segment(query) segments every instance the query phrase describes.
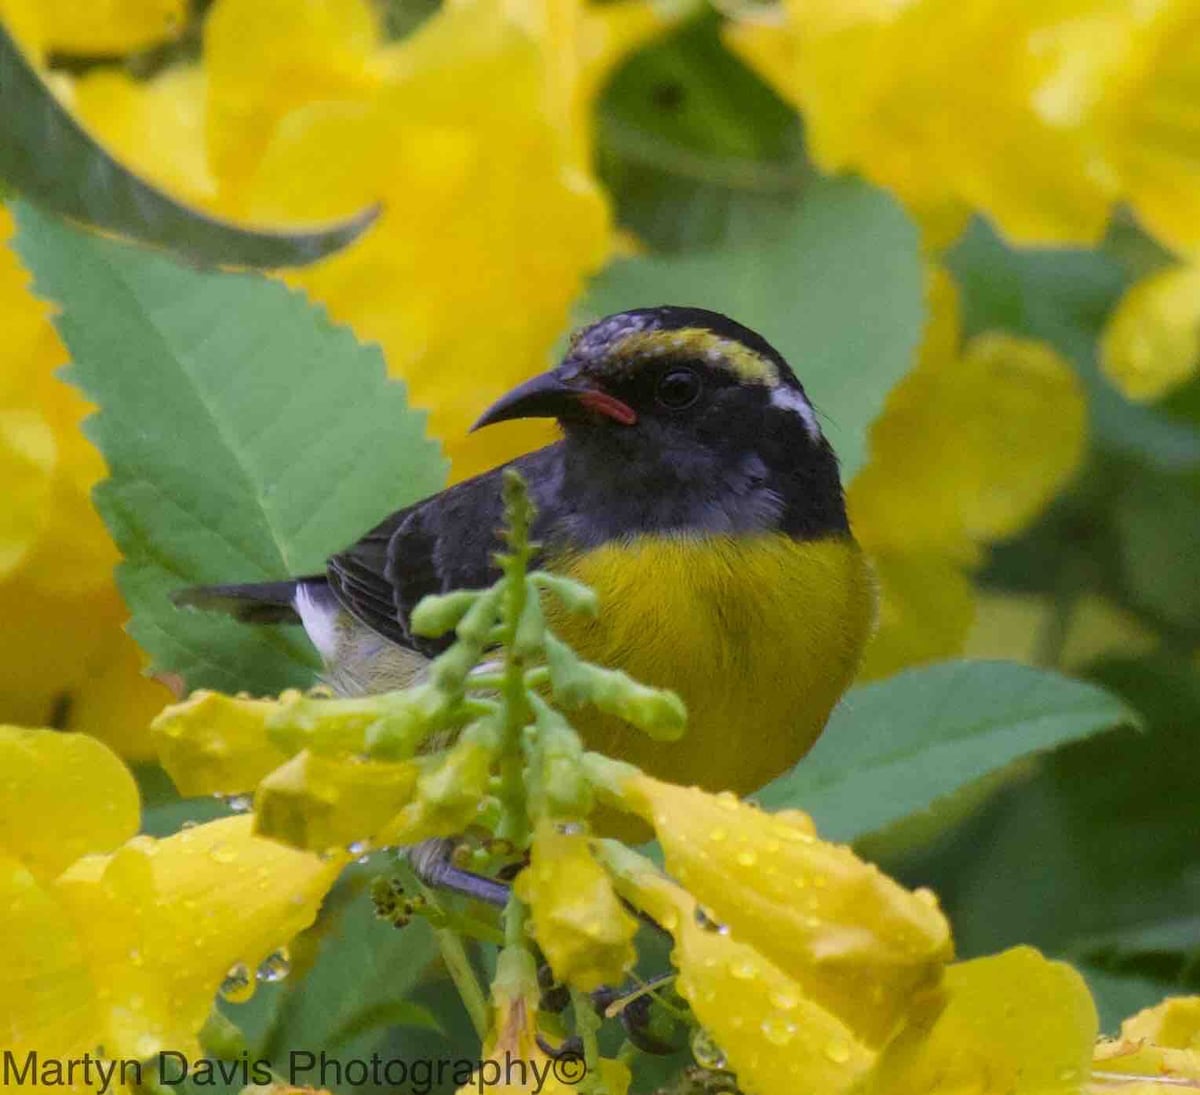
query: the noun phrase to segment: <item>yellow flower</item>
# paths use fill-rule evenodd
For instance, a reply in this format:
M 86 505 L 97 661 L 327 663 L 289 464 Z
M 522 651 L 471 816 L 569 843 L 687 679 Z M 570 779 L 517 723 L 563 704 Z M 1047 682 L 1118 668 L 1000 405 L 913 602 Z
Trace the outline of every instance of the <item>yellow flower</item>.
M 144 678 L 138 649 L 122 630 L 124 614 L 111 577 L 118 555 L 91 504 L 90 491 L 104 473 L 103 460 L 79 430 L 91 408 L 76 390 L 53 374 L 68 358 L 48 319 L 48 309 L 28 293 L 28 277 L 6 244 L 14 229 L 10 213 L 0 206 L 0 311 L 5 317 L 5 338 L 0 348 L 0 468 L 7 484 L 6 505 L 0 528 L 0 608 L 7 638 L 0 646 L 0 718 L 27 723 L 55 722 L 67 729 L 83 727 L 139 760 L 152 753 L 145 725 L 169 696 L 163 687 Z
M 1129 289 L 1108 320 L 1100 345 L 1102 369 L 1129 399 L 1144 401 L 1154 400 L 1185 381 L 1200 367 L 1200 266 L 1182 264 L 1154 273 L 1138 282 Z
M 1088 3 L 960 3 L 955 0 L 868 1 L 847 5 L 821 0 L 786 0 L 781 26 L 738 26 L 729 36 L 730 45 L 804 113 L 815 159 L 825 171 L 855 170 L 897 194 L 920 218 L 934 224 L 939 242 L 946 242 L 946 226 L 963 226 L 962 209 L 981 209 L 1017 242 L 1095 242 L 1103 230 L 1116 185 L 1092 146 L 1091 133 L 1069 115 L 1103 75 L 1061 48 L 1054 37 L 1058 20 Z
M 109 1057 L 147 1057 L 162 1048 L 195 1051 L 196 1037 L 230 968 L 245 962 L 252 978 L 255 964 L 310 923 L 339 866 L 252 836 L 249 818 L 231 818 L 188 829 L 160 841 L 138 836 L 138 796 L 132 777 L 108 748 L 91 737 L 50 731 L 1 728 L 0 743 L 0 923 L 8 945 L 0 962 L 0 1030 L 9 1031 L 9 1048 L 19 1055 L 35 1048 L 42 1057 L 69 1058 L 102 1046 Z
M 585 1090 L 586 1068 L 581 1057 L 573 1055 L 554 1061 L 539 1044 L 537 1010 L 538 993 L 536 971 L 529 953 L 519 948 L 506 948 L 500 955 L 492 987 L 493 1023 L 484 1047 L 483 1059 L 471 1079 L 458 1088 L 461 1095 L 485 1089 L 501 1093 L 537 1093 L 541 1095 L 567 1095 L 578 1090 Z M 630 1080 L 629 1070 L 618 1061 L 602 1060 L 600 1073 L 610 1095 L 626 1095 Z
M 414 403 L 429 410 L 431 431 L 446 444 L 459 479 L 549 439 L 545 424 L 517 423 L 467 438 L 466 429 L 489 401 L 543 367 L 585 279 L 607 260 L 616 241 L 607 199 L 591 172 L 591 105 L 607 69 L 665 22 L 642 0 L 590 7 L 581 0 L 471 0 L 445 5 L 412 35 L 394 45 L 382 42 L 368 0 L 218 0 L 206 19 L 202 74 L 168 72 L 144 85 L 114 73 L 86 77 L 76 88 L 78 108 L 94 131 L 122 157 L 190 199 L 228 216 L 260 223 L 301 225 L 335 219 L 380 201 L 384 214 L 369 234 L 349 250 L 290 277 L 362 337 L 382 344 L 392 373 L 405 378 Z M 195 144 L 202 127 L 206 143 L 201 155 Z M 147 130 L 172 136 L 147 142 Z
M 737 1074 L 739 1088 L 749 1095 L 830 1095 L 855 1089 L 872 1067 L 877 1053 L 857 1039 L 847 1025 L 808 996 L 805 987 L 752 946 L 740 940 L 737 928 L 724 928 L 708 920 L 691 895 L 651 871 L 632 864 L 618 871 L 618 889 L 670 931 L 675 943 L 671 961 L 679 971 L 676 988 Z
M 1096 1046 L 1092 1075 L 1104 1078 L 1105 1087 L 1123 1095 L 1147 1095 L 1162 1090 L 1165 1085 L 1187 1089 L 1200 1088 L 1200 996 L 1170 998 L 1125 1020 L 1116 1039 L 1103 1040 Z
M 945 971 L 943 1002 L 923 1012 L 918 1008 L 910 1025 L 882 1055 L 867 1090 L 874 1095 L 931 1095 L 969 1091 L 985 1095 L 1017 1095 L 1052 1092 L 1077 1092 L 1087 1077 L 1098 1024 L 1095 1007 L 1082 977 L 1066 963 L 1048 961 L 1033 948 L 1019 947 L 997 955 L 951 965 Z
M 871 428 L 869 461 L 848 487 L 848 506 L 857 538 L 874 561 L 882 592 L 878 631 L 866 653 L 863 676 L 881 676 L 910 664 L 956 653 L 965 641 L 974 614 L 968 572 L 978 564 L 984 543 L 1012 535 L 1030 521 L 1066 483 L 1082 459 L 1086 438 L 1086 411 L 1082 389 L 1071 367 L 1045 344 L 996 333 L 982 334 L 962 347 L 957 288 L 942 270 L 933 268 L 927 287 L 930 316 L 917 364 L 890 394 L 883 413 Z
M 173 36 L 182 29 L 188 0 L 0 0 L 0 18 L 14 30 L 23 47 L 37 58 L 46 51 L 87 54 L 116 54 L 146 48 Z
M 796 811 L 771 815 L 726 793 L 716 795 L 668 784 L 638 773 L 621 782 L 622 801 L 654 825 L 669 873 L 699 901 L 709 915 L 803 987 L 804 994 L 834 1016 L 864 1045 L 880 1046 L 904 1023 L 913 995 L 935 988 L 952 950 L 949 927 L 930 891 L 909 892 L 845 847 L 818 840 L 808 817 Z
M 593 859 L 587 835 L 543 818 L 535 829 L 529 867 L 519 875 L 514 887 L 517 895 L 530 906 L 533 934 L 558 980 L 588 993 L 605 984 L 619 985 L 635 961 L 633 942 L 638 926 L 620 905 L 606 871 Z

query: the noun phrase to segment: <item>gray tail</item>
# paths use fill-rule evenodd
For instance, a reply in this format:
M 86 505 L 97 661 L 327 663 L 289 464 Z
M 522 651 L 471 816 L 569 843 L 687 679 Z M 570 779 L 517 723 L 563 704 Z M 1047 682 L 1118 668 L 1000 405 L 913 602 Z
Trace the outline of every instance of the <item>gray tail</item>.
M 297 588 L 300 582 L 323 582 L 324 578 L 312 578 L 260 583 L 201 586 L 185 588 L 174 592 L 171 598 L 176 605 L 194 607 L 210 611 L 222 612 L 244 622 L 258 624 L 299 623 L 300 619 L 294 605 Z

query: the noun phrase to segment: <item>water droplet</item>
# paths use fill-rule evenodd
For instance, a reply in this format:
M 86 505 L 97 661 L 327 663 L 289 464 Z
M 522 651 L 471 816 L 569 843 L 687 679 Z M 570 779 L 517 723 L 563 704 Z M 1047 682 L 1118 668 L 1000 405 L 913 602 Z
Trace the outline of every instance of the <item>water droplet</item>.
M 847 1062 L 850 1057 L 850 1048 L 845 1042 L 837 1041 L 832 1041 L 826 1045 L 824 1052 L 826 1057 L 832 1062 L 836 1064 L 842 1064 Z
M 346 847 L 345 851 L 352 857 L 357 859 L 366 855 L 369 851 L 369 844 L 365 841 L 360 840 L 349 843 Z
M 246 964 L 239 962 L 230 968 L 220 986 L 219 992 L 222 998 L 232 1003 L 241 1003 L 250 999 L 254 994 L 256 984 L 255 980 Z
M 750 957 L 735 959 L 729 966 L 729 972 L 736 980 L 752 980 L 758 976 L 759 970 L 757 963 Z
M 706 931 L 712 932 L 723 935 L 727 935 L 729 930 L 727 926 L 717 921 L 704 909 L 697 904 L 694 914 L 695 922 Z
M 720 842 L 725 840 L 728 834 L 726 829 L 718 826 L 711 829 L 708 835 L 708 839 L 713 842 Z
M 240 794 L 236 795 L 228 796 L 225 800 L 227 807 L 233 812 L 237 814 L 243 814 L 251 812 L 253 807 L 253 799 L 251 795 L 247 794 Z
M 798 1005 L 799 999 L 794 993 L 787 989 L 777 989 L 772 991 L 769 997 L 769 1001 L 772 1006 L 781 1010 L 790 1010 Z
M 718 793 L 715 797 L 716 802 L 722 809 L 730 812 L 736 811 L 739 805 L 739 800 L 736 795 L 731 792 L 726 790 Z
M 290 973 L 291 967 L 290 953 L 286 947 L 281 947 L 266 957 L 259 966 L 256 972 L 256 980 L 261 983 L 273 983 L 283 980 Z
M 738 864 L 744 867 L 753 867 L 757 861 L 757 855 L 753 849 L 745 849 L 737 853 L 736 860 Z
M 557 822 L 554 827 L 556 832 L 562 835 L 571 836 L 583 834 L 585 830 L 583 823 L 572 821 L 570 822 Z
M 216 862 L 223 864 L 229 864 L 234 862 L 237 858 L 237 853 L 234 848 L 226 844 L 219 843 L 212 846 L 209 852 L 210 858 Z
M 691 1049 L 694 1059 L 702 1068 L 711 1069 L 725 1069 L 727 1065 L 727 1059 L 724 1053 L 707 1032 L 702 1029 L 697 1029 L 691 1039 Z
M 189 830 L 194 828 L 199 824 L 196 820 L 188 819 L 181 823 L 181 830 Z
M 796 1024 L 783 1015 L 773 1014 L 764 1019 L 761 1025 L 762 1032 L 766 1040 L 777 1046 L 783 1046 L 792 1040 L 797 1030 Z

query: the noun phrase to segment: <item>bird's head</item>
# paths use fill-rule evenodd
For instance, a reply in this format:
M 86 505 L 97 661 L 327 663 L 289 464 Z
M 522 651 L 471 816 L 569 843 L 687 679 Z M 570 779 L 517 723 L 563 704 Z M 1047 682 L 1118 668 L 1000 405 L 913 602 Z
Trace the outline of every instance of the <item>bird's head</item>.
M 762 336 L 721 314 L 697 308 L 664 306 L 617 313 L 576 332 L 560 365 L 514 389 L 490 407 L 473 428 L 516 418 L 551 417 L 558 419 L 568 434 L 601 430 L 627 444 L 636 439 L 673 448 L 689 438 L 699 442 L 726 441 L 744 431 L 747 440 L 761 437 L 765 427 L 796 431 L 815 446 L 822 440 L 818 421 L 803 388 L 782 356 Z
M 629 523 L 635 526 L 656 505 L 670 527 L 695 528 L 755 527 L 844 528 L 845 517 L 836 461 L 803 388 L 782 356 L 762 336 L 721 314 L 697 308 L 664 306 L 616 313 L 576 332 L 562 361 L 555 368 L 524 383 L 497 401 L 477 422 L 475 428 L 516 418 L 553 417 L 562 425 L 569 454 L 568 469 L 585 481 L 576 488 L 604 493 L 603 508 L 625 508 L 614 499 L 636 481 L 642 506 Z

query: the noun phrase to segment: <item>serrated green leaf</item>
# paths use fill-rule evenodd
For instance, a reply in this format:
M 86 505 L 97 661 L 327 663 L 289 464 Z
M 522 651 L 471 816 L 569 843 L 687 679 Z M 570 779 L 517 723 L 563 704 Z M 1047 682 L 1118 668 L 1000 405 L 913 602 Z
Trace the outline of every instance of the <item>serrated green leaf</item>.
M 379 348 L 358 344 L 350 331 L 333 325 L 298 293 L 258 275 L 196 270 L 149 251 L 80 231 L 27 206 L 19 206 L 17 250 L 34 275 L 36 291 L 63 306 L 56 323 L 74 361 L 67 376 L 101 407 L 86 429 L 106 458 L 111 476 L 96 489 L 95 502 L 124 557 L 117 580 L 133 615 L 129 631 L 152 656 L 156 670 L 179 672 L 191 686 L 273 693 L 284 685 L 311 683 L 314 660 L 306 641 L 279 628 L 251 628 L 209 613 L 174 608 L 168 592 L 192 584 L 266 580 L 322 571 L 325 558 L 392 511 L 439 489 L 447 469 L 435 443 L 424 437 L 423 415 L 408 408 L 402 383 L 387 380 Z
M 62 215 L 148 243 L 175 250 L 195 262 L 265 268 L 307 265 L 348 245 L 372 224 L 379 209 L 369 209 L 348 220 L 309 231 L 268 231 L 241 227 L 193 210 L 133 174 L 104 149 L 59 102 L 0 23 L 0 178 L 28 199 Z
M 794 768 L 764 789 L 758 799 L 769 808 L 798 807 L 811 812 L 822 834 L 836 840 L 854 840 L 918 811 L 932 808 L 938 800 L 1024 756 L 1104 730 L 1131 717 L 1121 702 L 1095 685 L 1009 662 L 952 661 L 912 670 L 852 690 L 843 699 L 811 753 Z
M 785 356 L 807 389 L 848 477 L 864 462 L 867 428 L 881 409 L 889 389 L 908 369 L 921 332 L 923 276 L 916 230 L 899 206 L 883 193 L 855 180 L 814 179 L 798 204 L 769 218 L 769 240 L 671 256 L 640 257 L 615 264 L 594 281 L 578 312 L 585 320 L 634 307 L 662 304 L 697 305 L 725 313 L 760 332 Z

